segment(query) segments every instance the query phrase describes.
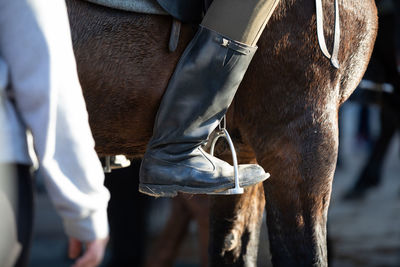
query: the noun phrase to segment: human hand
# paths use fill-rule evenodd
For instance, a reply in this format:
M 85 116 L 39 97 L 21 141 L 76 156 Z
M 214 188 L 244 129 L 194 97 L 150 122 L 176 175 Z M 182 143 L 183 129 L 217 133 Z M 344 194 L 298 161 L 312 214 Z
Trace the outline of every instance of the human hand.
M 106 246 L 108 242 L 109 237 L 102 239 L 98 239 L 91 241 L 85 243 L 86 249 L 83 255 L 77 259 L 72 267 L 95 267 L 99 265 L 103 259 Z M 69 238 L 69 257 L 72 259 L 76 259 L 80 255 L 83 246 L 83 242 L 75 238 Z

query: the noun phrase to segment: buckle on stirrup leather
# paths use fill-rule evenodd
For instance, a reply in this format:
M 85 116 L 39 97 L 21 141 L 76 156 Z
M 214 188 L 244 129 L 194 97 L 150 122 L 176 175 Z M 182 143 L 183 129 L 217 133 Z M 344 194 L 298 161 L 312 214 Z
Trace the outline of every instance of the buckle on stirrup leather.
M 239 175 L 237 157 L 233 142 L 227 130 L 226 129 L 226 117 L 224 116 L 221 121 L 219 125 L 219 129 L 216 134 L 217 134 L 215 138 L 212 141 L 210 151 L 210 153 L 213 157 L 214 153 L 214 149 L 217 142 L 219 138 L 224 137 L 227 141 L 229 145 L 231 151 L 233 163 L 235 187 L 224 191 L 213 193 L 207 193 L 210 195 L 226 195 L 243 194 L 244 190 L 241 186 L 240 188 L 239 179 Z

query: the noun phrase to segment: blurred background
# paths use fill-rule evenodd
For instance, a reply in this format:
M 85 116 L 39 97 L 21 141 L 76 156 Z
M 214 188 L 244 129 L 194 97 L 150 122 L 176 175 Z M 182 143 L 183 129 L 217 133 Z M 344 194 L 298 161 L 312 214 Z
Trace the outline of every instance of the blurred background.
M 339 154 L 328 218 L 328 241 L 330 265 L 339 267 L 354 266 L 400 266 L 400 140 L 398 132 L 400 128 L 400 5 L 399 0 L 381 0 L 377 2 L 379 9 L 379 32 L 372 58 L 366 74 L 358 89 L 342 107 L 339 114 L 340 136 Z M 186 267 L 205 266 L 207 254 L 207 233 L 198 230 L 207 228 L 207 210 L 208 202 L 206 197 L 182 197 L 171 199 L 154 199 L 138 193 L 138 180 L 137 175 L 140 161 L 133 161 L 130 167 L 114 171 L 106 176 L 106 184 L 112 195 L 109 207 L 111 238 L 103 266 L 137 266 L 158 267 L 169 266 Z M 30 267 L 57 266 L 69 266 L 73 263 L 67 257 L 67 237 L 63 234 L 61 221 L 50 202 L 39 176 L 36 180 L 36 192 L 34 238 Z M 258 267 L 271 266 L 269 259 L 268 238 L 264 221 L 261 237 Z

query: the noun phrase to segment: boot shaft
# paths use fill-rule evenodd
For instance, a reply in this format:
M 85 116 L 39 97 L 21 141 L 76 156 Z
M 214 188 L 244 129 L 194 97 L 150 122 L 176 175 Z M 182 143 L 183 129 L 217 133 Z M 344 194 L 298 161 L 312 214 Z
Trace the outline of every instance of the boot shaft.
M 173 154 L 191 150 L 206 142 L 210 134 L 217 126 L 229 107 L 240 83 L 257 48 L 234 41 L 204 27 L 200 26 L 199 30 L 184 52 L 170 80 L 157 114 L 152 138 L 149 144 L 149 149 L 163 147 L 164 152 Z

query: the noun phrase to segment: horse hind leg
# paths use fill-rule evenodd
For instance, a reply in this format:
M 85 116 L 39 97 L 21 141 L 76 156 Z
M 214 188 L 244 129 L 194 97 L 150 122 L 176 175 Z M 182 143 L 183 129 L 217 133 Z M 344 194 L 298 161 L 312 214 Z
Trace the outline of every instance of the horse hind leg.
M 210 266 L 216 266 L 220 267 L 225 266 L 257 266 L 257 256 L 258 252 L 259 236 L 265 204 L 263 188 L 263 184 L 259 184 L 246 189 L 244 194 L 232 196 L 216 196 L 211 198 L 210 231 L 210 240 L 209 244 L 210 260 Z
M 262 166 L 271 173 L 271 177 L 264 183 L 267 217 L 267 222 L 273 266 L 327 266 L 326 230 L 327 214 L 331 191 L 331 187 L 336 163 L 338 142 L 337 129 L 337 113 L 319 115 L 315 114 L 306 114 L 303 119 L 297 120 L 289 127 L 282 128 L 280 132 L 276 128 L 276 138 L 272 138 L 268 149 L 262 150 L 262 146 L 258 146 L 257 155 Z M 315 120 L 317 116 L 321 120 Z M 269 154 L 264 152 L 269 150 Z
M 265 206 L 264 192 L 262 183 L 245 189 L 245 193 L 241 195 L 225 196 L 218 196 L 210 197 L 210 226 L 209 259 L 210 266 L 228 266 L 232 267 L 237 266 L 257 266 L 257 259 L 260 229 Z M 234 139 L 235 147 L 238 157 L 239 164 L 243 164 L 247 163 L 252 164 L 256 163 L 254 152 L 249 145 L 244 143 L 239 133 L 235 127 L 231 127 L 231 135 Z M 227 144 L 223 142 L 219 142 L 216 147 L 216 153 L 218 157 L 231 163 L 231 153 Z M 234 125 L 232 117 L 228 116 L 228 125 Z

